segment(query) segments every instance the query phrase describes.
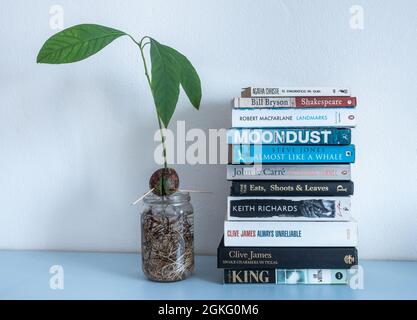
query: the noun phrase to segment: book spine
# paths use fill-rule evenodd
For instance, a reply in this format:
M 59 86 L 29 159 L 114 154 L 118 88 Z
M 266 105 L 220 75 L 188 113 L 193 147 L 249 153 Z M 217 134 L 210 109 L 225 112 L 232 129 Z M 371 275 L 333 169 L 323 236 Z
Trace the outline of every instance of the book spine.
M 227 179 L 230 180 L 305 180 L 339 180 L 346 181 L 351 180 L 351 165 L 347 164 L 340 164 L 334 165 L 330 164 L 322 165 L 292 165 L 288 164 L 280 165 L 263 164 L 261 165 L 227 165 Z
M 356 107 L 357 103 L 356 97 L 295 97 L 261 98 L 238 98 L 238 97 L 234 99 L 233 106 L 235 108 L 279 108 L 277 109 L 284 108 L 351 108 Z
M 327 197 L 321 198 L 307 197 L 301 198 L 297 197 L 293 198 L 289 197 L 228 197 L 227 219 L 230 221 L 239 220 L 249 220 L 256 219 L 258 222 L 263 220 L 270 221 L 278 220 L 281 221 L 349 221 L 351 218 L 351 203 L 349 197 Z
M 323 96 L 323 97 L 330 96 L 350 96 L 350 89 L 343 87 L 249 87 L 243 89 L 241 93 L 241 97 L 293 97 L 300 96 L 298 97 Z
M 262 268 L 270 268 L 293 269 L 302 268 L 347 269 L 358 264 L 358 256 L 357 249 L 353 247 L 259 247 L 242 247 L 238 246 L 232 247 L 226 247 L 222 241 L 217 250 L 217 268 L 224 268 L 245 269 Z
M 265 181 L 259 180 L 249 181 L 244 180 L 240 181 L 232 181 L 231 196 L 279 196 L 283 197 L 300 196 L 325 196 L 323 197 L 332 196 L 349 196 L 353 194 L 354 186 L 353 181 L 271 181 Z
M 250 269 L 246 270 L 232 269 L 226 269 L 222 272 L 224 272 L 224 284 L 276 284 L 276 269 Z
M 356 123 L 356 116 L 355 109 L 281 109 L 232 109 L 232 127 L 237 128 L 271 128 L 294 127 L 354 127 Z
M 349 145 L 351 142 L 351 129 L 345 128 L 290 128 L 256 129 L 240 129 L 232 128 L 227 131 L 227 140 L 228 144 L 265 144 L 288 145 L 298 144 L 309 145 Z
M 354 145 L 342 146 L 290 146 L 268 145 L 230 145 L 229 160 L 231 164 L 271 163 L 353 163 L 355 160 L 355 150 Z
M 224 284 L 280 284 L 278 285 L 288 284 L 348 284 L 348 270 L 344 269 L 250 269 L 246 270 L 234 269 L 224 269 Z
M 224 242 L 225 246 L 260 247 L 271 246 L 286 247 L 290 246 L 299 247 L 353 247 L 357 246 L 358 240 L 358 233 L 356 221 L 343 222 L 336 221 L 331 223 L 331 228 L 328 222 L 314 222 L 296 221 L 292 222 L 286 221 L 224 221 Z

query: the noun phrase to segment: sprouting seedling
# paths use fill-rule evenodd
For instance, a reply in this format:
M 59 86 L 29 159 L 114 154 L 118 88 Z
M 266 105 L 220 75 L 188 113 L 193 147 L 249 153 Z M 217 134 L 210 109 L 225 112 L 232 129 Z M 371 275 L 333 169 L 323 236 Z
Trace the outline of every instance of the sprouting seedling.
M 188 59 L 178 51 L 157 41 L 149 36 L 144 36 L 140 41 L 136 41 L 134 37 L 122 31 L 104 26 L 93 24 L 81 24 L 66 29 L 57 33 L 47 40 L 41 49 L 37 57 L 37 63 L 56 64 L 74 63 L 85 59 L 95 54 L 118 38 L 125 36 L 132 40 L 139 48 L 146 78 L 154 100 L 163 149 L 164 167 L 153 174 L 150 180 L 150 191 L 163 196 L 171 194 L 179 190 L 179 178 L 174 169 L 168 168 L 166 146 L 166 141 L 163 129 L 167 128 L 177 105 L 181 85 L 193 107 L 199 109 L 202 97 L 201 82 L 196 70 Z M 145 49 L 148 45 L 151 65 L 150 74 L 145 56 Z

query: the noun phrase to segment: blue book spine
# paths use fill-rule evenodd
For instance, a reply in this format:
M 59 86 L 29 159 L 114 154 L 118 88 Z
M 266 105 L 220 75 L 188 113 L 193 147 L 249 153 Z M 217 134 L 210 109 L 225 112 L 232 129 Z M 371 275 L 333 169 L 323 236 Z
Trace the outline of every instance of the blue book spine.
M 228 160 L 233 164 L 270 163 L 353 163 L 355 160 L 355 149 L 354 145 L 342 146 L 291 146 L 269 145 L 231 145 L 230 159 Z
M 295 145 L 303 144 L 310 145 L 347 145 L 351 144 L 351 129 L 345 128 L 287 128 L 257 129 L 243 129 L 233 128 L 228 130 L 227 135 L 227 140 L 228 144 L 256 144 Z

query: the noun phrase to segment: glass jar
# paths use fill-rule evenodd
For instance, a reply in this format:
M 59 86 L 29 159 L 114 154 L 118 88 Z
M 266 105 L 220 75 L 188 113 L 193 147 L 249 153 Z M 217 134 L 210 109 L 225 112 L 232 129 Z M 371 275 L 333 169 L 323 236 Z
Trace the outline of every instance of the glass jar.
M 190 195 L 186 192 L 178 192 L 168 196 L 158 196 L 154 194 L 150 194 L 144 198 L 144 204 L 141 219 L 142 261 L 142 269 L 147 278 L 153 281 L 166 282 L 180 281 L 188 277 L 194 270 L 194 229 L 193 208 L 190 202 Z

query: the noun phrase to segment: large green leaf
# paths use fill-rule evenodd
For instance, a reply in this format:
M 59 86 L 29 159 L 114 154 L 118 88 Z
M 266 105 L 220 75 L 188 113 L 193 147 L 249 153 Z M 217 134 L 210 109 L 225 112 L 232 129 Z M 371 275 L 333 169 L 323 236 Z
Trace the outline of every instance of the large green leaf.
M 182 54 L 176 50 L 167 46 L 163 46 L 172 54 L 179 64 L 181 69 L 181 75 L 180 82 L 182 87 L 186 93 L 191 103 L 197 110 L 199 109 L 202 96 L 201 82 L 199 77 L 195 69 L 189 60 Z
M 54 35 L 45 42 L 38 55 L 37 59 L 37 63 L 60 64 L 76 62 L 87 58 L 95 54 L 116 39 L 127 34 L 123 32 L 112 28 L 99 25 L 91 24 L 81 24 L 66 29 Z
M 151 72 L 151 84 L 153 96 L 158 115 L 162 121 L 165 127 L 167 127 L 172 116 L 175 110 L 179 95 L 179 90 L 181 74 L 181 68 L 178 62 L 167 47 L 162 45 L 154 39 L 150 39 L 150 55 L 152 67 Z

